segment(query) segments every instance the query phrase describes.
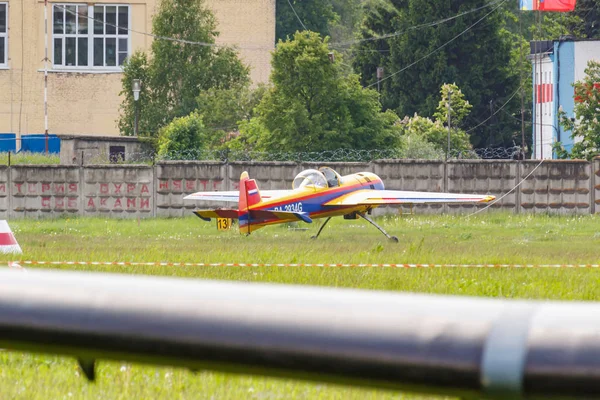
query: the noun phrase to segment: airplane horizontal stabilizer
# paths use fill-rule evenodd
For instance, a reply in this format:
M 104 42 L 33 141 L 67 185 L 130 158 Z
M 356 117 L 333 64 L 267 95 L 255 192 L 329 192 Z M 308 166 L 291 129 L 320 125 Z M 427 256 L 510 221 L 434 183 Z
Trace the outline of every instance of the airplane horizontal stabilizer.
M 301 220 L 307 223 L 312 223 L 312 219 L 306 213 L 298 212 L 279 211 L 261 210 L 251 210 L 250 213 L 253 222 L 270 220 L 274 219 L 281 220 L 287 220 L 294 219 Z
M 200 218 L 206 221 L 210 221 L 212 217 L 213 218 L 227 218 L 236 219 L 239 217 L 238 210 L 230 209 L 217 209 L 213 210 L 195 210 L 194 213 L 196 215 Z

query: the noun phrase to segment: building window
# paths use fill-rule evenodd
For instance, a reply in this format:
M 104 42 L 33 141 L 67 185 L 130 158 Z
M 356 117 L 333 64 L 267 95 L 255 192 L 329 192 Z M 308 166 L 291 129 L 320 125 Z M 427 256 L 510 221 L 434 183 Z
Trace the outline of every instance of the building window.
M 74 68 L 119 70 L 129 53 L 129 5 L 92 5 L 63 4 L 53 6 L 53 66 L 61 68 Z
M 8 3 L 0 3 L 0 67 L 6 67 L 8 64 Z

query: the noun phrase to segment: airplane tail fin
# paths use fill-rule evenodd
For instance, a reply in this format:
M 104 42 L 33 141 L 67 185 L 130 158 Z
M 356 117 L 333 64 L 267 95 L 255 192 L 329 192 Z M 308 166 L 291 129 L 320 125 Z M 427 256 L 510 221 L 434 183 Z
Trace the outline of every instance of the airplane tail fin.
M 22 253 L 22 250 L 18 243 L 9 226 L 6 220 L 0 220 L 0 253 L 5 254 L 11 253 L 18 254 Z
M 249 211 L 252 206 L 259 204 L 262 200 L 256 181 L 254 179 L 250 179 L 248 173 L 245 171 L 241 174 L 239 188 L 239 204 L 238 208 L 239 218 L 239 228 L 241 234 L 248 234 L 252 231 L 257 229 L 260 227 L 252 226 L 252 219 Z

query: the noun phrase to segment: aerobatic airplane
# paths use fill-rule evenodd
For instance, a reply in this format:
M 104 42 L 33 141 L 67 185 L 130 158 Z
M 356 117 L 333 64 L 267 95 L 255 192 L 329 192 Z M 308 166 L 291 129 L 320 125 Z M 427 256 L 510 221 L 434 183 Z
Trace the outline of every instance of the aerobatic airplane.
M 332 216 L 342 216 L 346 219 L 364 218 L 378 229 L 389 239 L 398 242 L 396 236 L 391 236 L 368 216 L 374 208 L 384 205 L 438 203 L 483 203 L 491 201 L 496 197 L 489 195 L 463 194 L 386 190 L 381 178 L 371 172 L 363 172 L 342 176 L 329 167 L 323 167 L 318 170 L 310 169 L 301 172 L 294 178 L 292 190 L 271 190 L 259 191 L 256 181 L 249 178 L 247 171 L 241 174 L 239 191 L 199 192 L 183 197 L 187 200 L 215 201 L 238 203 L 238 209 L 224 208 L 208 210 L 195 210 L 194 214 L 208 222 L 211 218 L 226 219 L 238 219 L 240 233 L 248 234 L 264 226 L 296 221 L 312 222 L 315 218 L 327 218 L 313 238 L 317 238 Z

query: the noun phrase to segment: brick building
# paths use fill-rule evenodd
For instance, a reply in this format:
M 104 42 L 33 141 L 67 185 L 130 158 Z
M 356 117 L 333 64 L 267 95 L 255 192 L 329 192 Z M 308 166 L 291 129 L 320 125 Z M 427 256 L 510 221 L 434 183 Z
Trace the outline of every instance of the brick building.
M 159 0 L 129 0 L 130 2 L 107 0 L 92 3 L 71 1 L 49 2 L 46 9 L 42 0 L 0 0 L 0 132 L 11 132 L 19 135 L 44 132 L 44 61 L 46 48 L 45 37 L 45 10 L 48 23 L 48 88 L 47 95 L 49 132 L 54 134 L 119 135 L 116 122 L 119 114 L 121 83 L 121 65 L 127 56 L 138 50 L 149 50 L 152 37 L 137 32 L 151 32 L 153 15 Z M 206 0 L 206 4 L 216 15 L 220 34 L 216 43 L 239 46 L 241 58 L 250 66 L 253 83 L 267 82 L 270 71 L 270 51 L 275 46 L 275 0 Z M 111 23 L 120 27 L 124 25 L 130 29 L 116 29 Z M 104 20 L 108 24 L 97 23 L 98 18 Z

